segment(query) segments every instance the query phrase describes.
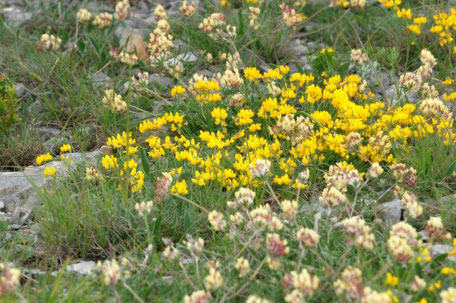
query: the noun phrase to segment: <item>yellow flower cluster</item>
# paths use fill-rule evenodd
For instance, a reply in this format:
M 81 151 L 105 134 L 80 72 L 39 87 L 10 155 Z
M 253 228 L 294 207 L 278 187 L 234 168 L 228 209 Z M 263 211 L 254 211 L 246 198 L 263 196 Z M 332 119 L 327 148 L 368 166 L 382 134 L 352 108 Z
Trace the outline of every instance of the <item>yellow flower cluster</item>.
M 219 83 L 213 80 L 209 81 L 203 80 L 199 80 L 199 81 L 195 83 L 193 92 L 196 96 L 196 100 L 205 103 L 221 101 L 221 95 L 217 92 L 221 90 Z
M 215 125 L 220 125 L 220 124 L 224 125 L 224 122 L 228 115 L 225 109 L 224 109 L 217 107 L 218 108 L 214 108 L 211 113 L 211 116 L 214 120 Z
M 55 167 L 51 166 L 46 166 L 43 172 L 43 177 L 54 176 L 55 176 L 56 172 Z
M 432 17 L 434 23 L 430 29 L 430 32 L 439 36 L 439 42 L 441 46 L 450 45 L 450 51 L 456 54 L 456 46 L 454 42 L 454 35 L 456 32 L 456 8 L 451 8 L 448 12 L 444 11 L 436 12 Z M 396 11 L 396 15 L 398 18 L 402 18 L 410 20 L 413 16 L 412 10 L 409 8 L 401 8 L 402 0 L 379 0 L 377 1 L 387 8 L 392 8 Z M 408 32 L 419 36 L 422 32 L 422 26 L 427 23 L 427 18 L 424 16 L 414 17 L 412 23 L 407 26 Z
M 51 154 L 49 153 L 45 153 L 47 154 L 42 154 L 37 156 L 36 161 L 35 161 L 37 165 L 40 165 L 47 162 L 51 161 L 53 158 Z
M 186 91 L 186 89 L 184 87 L 180 86 L 174 86 L 171 90 L 170 95 L 172 96 L 170 97 L 175 97 L 175 96 L 184 94 Z
M 127 180 L 132 193 L 138 192 L 143 188 L 145 176 L 142 171 L 138 169 L 138 163 L 135 159 L 135 156 L 138 152 L 138 146 L 135 146 L 136 140 L 132 136 L 131 131 L 128 135 L 124 132 L 121 134 L 117 134 L 107 139 L 107 145 L 113 148 L 115 152 L 120 152 L 120 156 L 116 157 L 115 155 L 109 154 L 106 155 L 102 158 L 101 163 L 105 170 L 111 172 L 111 174 L 118 174 L 121 180 Z M 97 179 L 104 179 L 104 177 L 100 175 L 96 171 Z M 119 188 L 122 188 L 125 184 L 125 182 L 121 182 Z
M 434 24 L 430 31 L 434 33 L 439 35 L 440 45 L 443 46 L 454 42 L 453 36 L 456 31 L 456 9 L 452 8 L 449 14 L 444 12 L 437 13 L 433 16 Z
M 151 121 L 147 120 L 140 123 L 139 128 L 140 133 L 159 130 L 169 124 L 171 132 L 177 132 L 176 136 L 167 136 L 163 138 L 153 135 L 146 139 L 150 149 L 149 156 L 154 159 L 171 156 L 193 175 L 191 182 L 199 186 L 206 186 L 215 181 L 229 189 L 245 186 L 258 186 L 263 181 L 253 178 L 250 168 L 259 159 L 271 161 L 274 183 L 278 186 L 298 186 L 297 172 L 310 163 L 318 165 L 328 156 L 351 163 L 359 160 L 370 163 L 392 163 L 396 161 L 391 148 L 394 143 L 404 144 L 411 139 L 419 139 L 434 134 L 447 144 L 454 140 L 453 119 L 444 106 L 436 101 L 426 101 L 418 108 L 411 103 L 388 109 L 384 103 L 377 101 L 367 89 L 365 83 L 357 74 L 343 78 L 339 75 L 323 78 L 322 84 L 314 83 L 315 76 L 297 73 L 288 76 L 288 67 L 282 66 L 262 73 L 253 68 L 246 69 L 245 74 L 249 81 L 265 80 L 266 84 L 282 82 L 278 97 L 266 96 L 263 101 L 246 108 L 233 106 L 235 127 L 229 132 L 218 130 L 201 130 L 198 137 L 188 138 L 179 131 L 185 124 L 185 116 L 170 112 Z M 203 107 L 209 106 L 208 102 L 222 100 L 222 86 L 217 81 L 195 76 L 189 84 L 197 102 L 202 102 Z M 330 185 L 321 197 L 321 204 L 329 206 L 347 203 L 342 189 Z M 226 107 L 215 107 L 209 111 L 215 125 L 225 127 L 229 117 Z M 429 67 L 436 63 L 425 53 L 422 59 Z M 310 119 L 296 114 L 304 108 L 309 112 Z M 417 208 L 411 203 L 412 214 L 421 211 Z M 111 139 L 108 143 L 115 147 L 118 141 Z M 264 85 L 258 81 L 257 86 Z

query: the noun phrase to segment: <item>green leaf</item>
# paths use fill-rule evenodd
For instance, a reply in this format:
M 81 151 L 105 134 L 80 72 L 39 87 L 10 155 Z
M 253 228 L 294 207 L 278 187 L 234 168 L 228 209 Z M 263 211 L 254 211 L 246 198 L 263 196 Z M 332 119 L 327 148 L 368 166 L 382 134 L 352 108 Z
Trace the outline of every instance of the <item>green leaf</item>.
M 87 44 L 81 39 L 80 38 L 77 42 L 78 49 L 81 53 L 82 55 L 86 49 Z
M 446 175 L 444 176 L 448 177 L 451 176 L 454 171 L 456 167 L 456 161 L 454 162 L 452 163 L 454 164 L 451 164 L 447 171 Z
M 439 255 L 434 258 L 433 259 L 431 265 L 432 268 L 435 268 L 437 266 L 443 261 L 447 258 L 448 254 L 444 253 L 446 254 L 443 254 Z
M 244 18 L 242 14 L 242 10 L 239 10 L 238 13 L 239 23 L 238 36 L 243 36 L 243 35 L 245 31 L 245 29 Z
M 109 180 L 108 184 L 108 188 L 112 191 L 115 191 L 115 179 L 110 179 L 112 180 Z
M 184 227 L 187 233 L 189 231 L 191 227 L 191 223 L 190 218 L 188 212 L 188 210 L 185 210 L 184 213 Z
M 153 229 L 153 234 L 157 240 L 159 238 L 161 222 L 162 218 L 162 216 L 158 216 L 155 222 Z
M 145 174 L 149 177 L 150 177 L 150 163 L 144 148 L 141 147 L 140 150 L 140 156 L 143 169 Z

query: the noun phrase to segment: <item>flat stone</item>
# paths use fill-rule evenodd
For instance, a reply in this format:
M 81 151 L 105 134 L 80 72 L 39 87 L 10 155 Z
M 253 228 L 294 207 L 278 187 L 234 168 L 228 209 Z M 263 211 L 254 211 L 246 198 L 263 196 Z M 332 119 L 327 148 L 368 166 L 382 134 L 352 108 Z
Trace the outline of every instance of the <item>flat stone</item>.
M 68 265 L 66 268 L 67 271 L 74 272 L 84 275 L 90 274 L 96 267 L 96 263 L 93 261 L 82 261 L 80 262 Z
M 112 85 L 112 80 L 109 76 L 102 72 L 99 72 L 92 75 L 92 83 L 98 86 L 103 86 L 108 87 Z
M 68 161 L 54 161 L 38 167 L 28 167 L 22 172 L 0 172 L 0 199 L 3 203 L 4 214 L 2 214 L 2 218 L 10 224 L 16 224 L 21 225 L 33 218 L 33 209 L 42 202 L 37 194 L 36 189 L 45 187 L 48 180 L 42 176 L 45 166 L 52 166 L 56 169 L 56 174 L 61 176 L 66 174 L 71 167 L 80 162 L 85 161 L 90 162 L 101 154 L 100 150 L 88 153 L 70 153 L 66 155 Z
M 450 202 L 454 200 L 456 200 L 456 194 L 451 195 L 445 196 L 441 198 L 441 202 L 446 203 Z
M 26 12 L 24 8 L 16 6 L 11 6 L 1 9 L 0 11 L 5 17 L 7 19 L 8 23 L 14 26 L 18 26 L 27 21 L 31 20 L 32 16 L 32 13 L 28 12 Z
M 402 96 L 404 93 L 400 88 L 396 88 L 396 86 L 395 85 L 391 85 L 387 90 L 386 88 L 386 96 L 389 101 L 391 105 L 395 106 L 396 105 L 400 102 L 404 102 L 415 103 L 420 99 L 417 93 L 412 91 L 406 93 L 405 92 L 405 96 Z
M 164 86 L 168 86 L 172 85 L 172 79 L 168 77 L 157 75 L 159 74 L 151 74 L 149 77 L 149 82 L 154 82 Z
M 28 107 L 28 111 L 31 113 L 37 114 L 40 113 L 43 107 L 43 106 L 40 100 L 37 99 Z
M 180 263 L 185 264 L 193 264 L 195 263 L 195 259 L 193 258 L 185 258 L 181 260 Z
M 396 198 L 396 199 L 386 203 L 379 204 L 377 208 L 382 219 L 383 224 L 385 228 L 388 228 L 395 224 L 399 222 L 401 218 L 402 204 L 400 200 L 401 199 Z
M 37 131 L 38 133 L 43 140 L 47 140 L 53 138 L 60 138 L 62 134 L 61 130 L 56 128 L 48 127 L 41 127 L 37 129 Z
M 195 62 L 198 60 L 198 57 L 193 54 L 194 53 L 189 52 L 187 53 L 183 53 L 178 55 L 174 58 L 167 60 L 167 64 L 171 65 L 171 66 L 180 62 L 188 63 Z
M 169 284 L 171 284 L 173 280 L 173 277 L 171 276 L 165 276 L 161 278 L 163 279 L 161 280 L 163 280 Z
M 213 77 L 214 74 L 215 73 L 206 69 L 201 69 L 203 70 L 198 70 L 198 71 L 194 73 L 200 75 L 210 78 Z
M 24 96 L 26 91 L 26 90 L 25 86 L 21 83 L 15 83 L 14 85 L 14 89 L 15 87 L 17 97 L 20 98 Z
M 454 250 L 455 249 L 453 246 L 444 244 L 435 244 L 429 248 L 430 255 L 434 258 L 440 255 L 447 254 Z M 452 255 L 454 256 L 449 256 L 448 259 L 452 261 L 456 261 L 456 255 Z
M 310 49 L 308 45 L 306 45 L 305 41 L 304 41 L 300 39 L 296 39 L 291 41 L 288 46 L 288 52 L 292 53 L 290 54 L 296 57 L 299 57 L 310 52 Z

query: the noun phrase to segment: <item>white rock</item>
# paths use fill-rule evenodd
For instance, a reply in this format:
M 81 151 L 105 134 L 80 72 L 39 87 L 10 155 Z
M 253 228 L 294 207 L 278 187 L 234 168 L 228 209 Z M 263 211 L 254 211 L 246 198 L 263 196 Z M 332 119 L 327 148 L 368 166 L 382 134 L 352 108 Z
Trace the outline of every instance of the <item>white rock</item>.
M 35 188 L 40 188 L 45 187 L 48 180 L 42 176 L 45 166 L 52 166 L 56 169 L 56 174 L 61 176 L 66 174 L 70 168 L 83 160 L 89 162 L 101 154 L 100 150 L 88 153 L 70 153 L 66 155 L 69 160 L 65 162 L 61 161 L 54 161 L 38 167 L 28 167 L 22 172 L 0 172 L 0 199 L 4 205 L 6 216 L 9 223 L 22 224 L 32 216 L 32 211 L 34 207 L 41 203 L 41 199 L 37 196 Z
M 72 272 L 76 272 L 80 274 L 85 275 L 90 274 L 96 267 L 96 263 L 93 261 L 82 261 L 80 262 L 68 265 L 66 268 L 66 270 Z
M 435 258 L 436 257 L 443 254 L 447 254 L 454 250 L 455 249 L 454 247 L 450 245 L 440 244 L 436 244 L 432 246 L 431 246 L 429 250 L 431 257 Z M 456 261 L 456 255 L 452 255 L 454 256 L 449 256 L 448 259 L 452 261 Z
M 92 75 L 92 81 L 95 85 L 99 86 L 99 85 L 107 87 L 110 87 L 112 83 L 112 79 L 109 76 L 102 72 L 100 72 Z
M 149 77 L 149 82 L 155 82 L 163 86 L 168 86 L 172 84 L 172 79 L 168 77 L 157 75 L 159 74 L 151 74 Z
M 17 97 L 20 98 L 25 95 L 26 90 L 25 86 L 21 83 L 18 83 L 14 84 L 14 89 L 15 87 Z
M 386 228 L 388 228 L 395 224 L 399 222 L 401 218 L 402 203 L 401 203 L 400 199 L 396 198 L 396 199 L 386 203 L 379 204 L 378 208 L 377 208 L 380 213 L 383 223 Z
M 2 9 L 0 12 L 5 16 L 8 21 L 8 23 L 12 24 L 14 26 L 18 26 L 25 22 L 30 20 L 32 17 L 32 13 L 28 12 L 26 12 L 23 8 L 15 6 L 10 6 L 12 7 L 7 7 Z
M 190 52 L 187 53 L 183 53 L 178 55 L 174 58 L 167 60 L 167 64 L 171 65 L 171 66 L 175 64 L 179 61 L 188 63 L 197 61 L 198 59 L 199 58 L 192 53 Z

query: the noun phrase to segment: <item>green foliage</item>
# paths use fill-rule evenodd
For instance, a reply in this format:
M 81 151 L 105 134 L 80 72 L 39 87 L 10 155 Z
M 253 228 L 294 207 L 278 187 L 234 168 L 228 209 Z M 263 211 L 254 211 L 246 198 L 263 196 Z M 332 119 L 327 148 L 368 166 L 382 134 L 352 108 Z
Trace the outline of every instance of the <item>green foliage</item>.
M 19 121 L 18 111 L 19 109 L 18 101 L 15 88 L 9 78 L 0 76 L 0 132 L 5 132 L 15 123 Z
M 37 130 L 28 127 L 25 121 L 21 121 L 17 126 L 13 127 L 6 133 L 0 133 L 0 169 L 15 170 L 25 166 L 33 165 L 36 156 L 41 153 L 45 152 L 46 148 Z
M 332 49 L 327 49 L 317 53 L 315 58 L 312 63 L 313 72 L 317 75 L 326 74 L 330 76 L 337 74 L 344 78 L 347 74 L 349 65 L 349 62 L 341 63 L 338 57 L 340 54 Z
M 42 191 L 40 195 L 44 203 L 43 208 L 37 213 L 42 232 L 45 236 L 45 242 L 49 250 L 55 252 L 56 261 L 61 261 L 68 257 L 79 257 L 83 258 L 92 257 L 103 257 L 124 250 L 133 244 L 133 237 L 142 238 L 135 231 L 129 209 L 132 209 L 132 205 L 123 205 L 119 196 L 115 194 L 116 190 L 114 183 L 110 182 L 106 184 L 89 181 L 85 179 L 84 168 L 80 166 L 78 171 L 73 172 L 71 176 L 62 181 L 56 181 L 52 190 Z M 75 214 L 75 216 L 68 216 L 68 214 Z
M 392 47 L 383 47 L 379 48 L 376 54 L 377 61 L 387 68 L 396 70 L 397 72 L 401 56 L 399 49 L 396 45 Z
M 423 138 L 413 140 L 408 148 L 403 149 L 401 156 L 407 164 L 416 169 L 419 180 L 418 186 L 425 192 L 431 189 L 439 188 L 445 192 L 448 191 L 448 184 L 453 185 L 455 184 L 453 176 L 456 168 L 456 146 L 453 141 L 447 142 L 437 135 L 429 135 Z

